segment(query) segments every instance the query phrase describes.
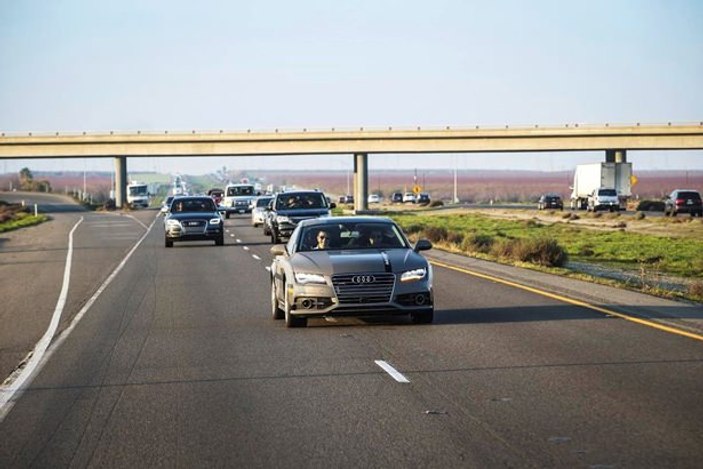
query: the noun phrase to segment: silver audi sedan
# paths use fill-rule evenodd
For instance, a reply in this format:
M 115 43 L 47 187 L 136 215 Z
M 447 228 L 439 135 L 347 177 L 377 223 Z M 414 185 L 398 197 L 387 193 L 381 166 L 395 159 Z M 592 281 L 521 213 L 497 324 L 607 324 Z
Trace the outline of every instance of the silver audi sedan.
M 305 220 L 297 226 L 286 245 L 276 245 L 271 248 L 274 259 L 271 266 L 271 310 L 274 319 L 285 319 L 287 327 L 306 327 L 308 318 L 338 316 L 368 316 L 380 314 L 409 314 L 413 323 L 432 323 L 434 314 L 431 264 L 418 252 L 432 248 L 429 240 L 421 239 L 413 247 L 393 220 L 382 217 L 332 217 Z

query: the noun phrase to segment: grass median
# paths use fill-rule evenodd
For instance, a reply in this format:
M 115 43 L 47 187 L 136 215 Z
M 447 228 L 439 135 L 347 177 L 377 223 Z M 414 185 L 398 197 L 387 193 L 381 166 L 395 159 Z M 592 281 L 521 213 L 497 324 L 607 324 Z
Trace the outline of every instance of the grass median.
M 671 223 L 669 236 L 647 234 L 627 230 L 628 225 L 641 222 L 634 217 L 621 217 L 605 220 L 598 226 L 578 226 L 567 219 L 549 222 L 536 219 L 503 219 L 484 214 L 472 213 L 449 214 L 427 212 L 423 213 L 400 213 L 390 214 L 410 235 L 428 238 L 439 247 L 477 257 L 511 263 L 521 263 L 531 267 L 567 273 L 569 266 L 575 263 L 588 264 L 631 273 L 630 278 L 638 279 L 641 289 L 665 296 L 677 296 L 699 301 L 703 301 L 703 235 L 703 224 L 700 219 Z M 686 288 L 682 291 L 668 291 L 661 279 L 667 276 L 686 279 Z M 693 235 L 681 236 L 673 231 L 686 227 L 685 232 Z

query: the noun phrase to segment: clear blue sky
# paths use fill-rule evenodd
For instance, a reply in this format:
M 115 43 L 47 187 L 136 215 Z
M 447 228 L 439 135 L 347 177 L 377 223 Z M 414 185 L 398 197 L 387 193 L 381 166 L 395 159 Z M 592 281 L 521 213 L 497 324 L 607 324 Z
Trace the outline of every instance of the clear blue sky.
M 703 0 L 526 1 L 416 0 L 332 2 L 328 0 L 267 1 L 29 0 L 0 0 L 0 131 L 201 130 L 254 130 L 344 127 L 511 125 L 529 124 L 702 122 L 703 118 Z M 576 163 L 602 160 L 600 152 L 575 155 L 501 155 L 371 156 L 371 168 L 453 166 L 466 168 L 569 169 Z M 221 167 L 244 168 L 298 167 L 342 169 L 352 168 L 351 155 L 325 158 L 290 158 L 129 159 L 130 168 L 202 174 Z M 637 169 L 666 168 L 703 169 L 703 152 L 629 153 Z M 3 163 L 0 172 L 25 165 L 38 169 L 111 169 L 112 160 Z

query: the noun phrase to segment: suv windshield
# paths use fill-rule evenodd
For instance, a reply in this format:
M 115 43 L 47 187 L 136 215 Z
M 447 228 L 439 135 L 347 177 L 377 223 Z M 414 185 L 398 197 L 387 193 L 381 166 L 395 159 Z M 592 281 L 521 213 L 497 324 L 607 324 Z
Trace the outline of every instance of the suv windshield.
M 613 197 L 617 196 L 616 190 L 614 189 L 601 189 L 599 190 L 598 191 L 598 195 L 601 196 L 613 196 Z
M 262 207 L 266 207 L 270 202 L 271 201 L 271 197 L 263 197 L 265 198 L 261 198 L 257 199 L 256 206 L 258 208 Z
M 334 250 L 343 249 L 380 249 L 407 248 L 406 242 L 396 226 L 390 223 L 349 222 L 340 224 L 328 223 L 308 227 L 301 233 L 298 251 Z
M 178 199 L 174 201 L 171 210 L 173 212 L 212 212 L 217 211 L 214 202 L 209 198 L 199 198 L 197 199 Z
M 129 188 L 129 194 L 133 196 L 140 195 L 146 195 L 147 193 L 147 187 L 146 185 L 143 185 L 139 186 L 134 186 Z
M 295 209 L 319 209 L 328 207 L 327 202 L 322 193 L 293 193 L 289 194 L 281 194 L 277 196 L 275 208 L 278 210 Z
M 235 186 L 227 188 L 227 197 L 238 196 L 250 196 L 254 194 L 254 186 Z

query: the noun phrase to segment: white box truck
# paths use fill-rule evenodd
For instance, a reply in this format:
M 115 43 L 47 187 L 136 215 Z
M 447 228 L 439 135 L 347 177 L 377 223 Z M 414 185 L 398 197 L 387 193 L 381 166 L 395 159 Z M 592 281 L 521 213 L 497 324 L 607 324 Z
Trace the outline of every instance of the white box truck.
M 127 203 L 132 208 L 136 208 L 140 207 L 145 208 L 149 207 L 150 201 L 150 194 L 148 190 L 148 185 L 145 183 L 141 183 L 133 181 L 127 185 Z
M 632 163 L 601 162 L 597 163 L 577 165 L 574 175 L 574 179 L 570 201 L 571 209 L 587 209 L 589 196 L 599 189 L 603 188 L 608 189 L 615 189 L 621 206 L 623 206 L 631 195 L 631 187 Z

